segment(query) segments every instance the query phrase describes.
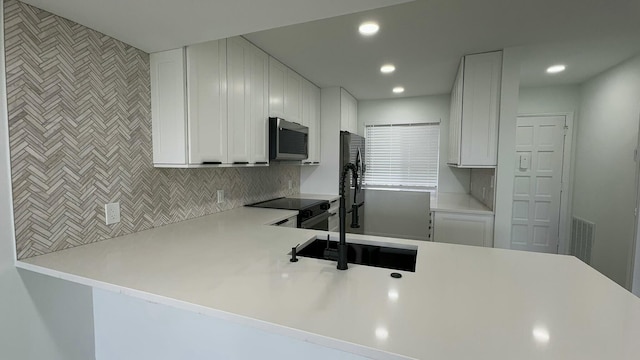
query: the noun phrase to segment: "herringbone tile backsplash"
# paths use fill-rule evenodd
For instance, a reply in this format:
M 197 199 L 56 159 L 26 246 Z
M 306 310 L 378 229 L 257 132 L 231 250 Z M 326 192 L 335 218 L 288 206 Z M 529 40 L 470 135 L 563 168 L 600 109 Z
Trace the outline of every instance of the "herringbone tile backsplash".
M 296 166 L 273 166 L 265 168 L 189 169 L 155 169 L 152 165 L 149 60 L 148 54 L 91 29 L 15 0 L 5 0 L 4 4 L 7 87 L 12 175 L 18 258 L 22 259 L 238 207 L 246 203 L 298 193 L 300 172 Z M 104 222 L 104 204 L 117 201 L 121 203 L 122 222 L 108 227 Z M 215 202 L 217 189 L 225 189 L 226 203 L 219 205 Z M 288 190 L 288 180 L 293 180 L 293 190 Z

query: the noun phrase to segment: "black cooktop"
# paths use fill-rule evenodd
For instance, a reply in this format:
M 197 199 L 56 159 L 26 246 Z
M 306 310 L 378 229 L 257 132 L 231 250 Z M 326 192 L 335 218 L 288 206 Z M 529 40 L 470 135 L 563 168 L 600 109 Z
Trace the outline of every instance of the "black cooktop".
M 248 206 L 252 207 L 271 208 L 275 209 L 298 210 L 302 210 L 318 205 L 322 203 L 326 203 L 326 200 L 301 199 L 293 198 L 287 198 L 283 197 L 247 205 Z

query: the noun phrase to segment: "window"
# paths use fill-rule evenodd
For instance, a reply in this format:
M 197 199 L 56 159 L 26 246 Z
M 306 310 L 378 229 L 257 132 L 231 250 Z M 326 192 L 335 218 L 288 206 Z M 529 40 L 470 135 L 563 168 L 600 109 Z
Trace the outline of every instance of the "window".
M 365 161 L 367 166 L 364 180 L 367 187 L 401 187 L 424 188 L 436 188 L 438 179 L 439 145 L 439 124 L 434 122 L 429 124 L 375 125 L 366 126 L 366 157 Z

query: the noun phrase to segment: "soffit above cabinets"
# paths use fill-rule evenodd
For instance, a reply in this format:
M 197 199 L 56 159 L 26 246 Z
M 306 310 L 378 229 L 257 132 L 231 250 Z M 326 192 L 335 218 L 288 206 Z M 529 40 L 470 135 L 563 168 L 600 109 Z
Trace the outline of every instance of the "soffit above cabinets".
M 48 11 L 103 33 L 148 52 L 154 52 L 176 48 L 187 45 L 258 31 L 383 7 L 407 2 L 413 0 L 359 0 L 337 1 L 297 0 L 198 0 L 185 1 L 163 0 L 23 0 L 23 2 Z

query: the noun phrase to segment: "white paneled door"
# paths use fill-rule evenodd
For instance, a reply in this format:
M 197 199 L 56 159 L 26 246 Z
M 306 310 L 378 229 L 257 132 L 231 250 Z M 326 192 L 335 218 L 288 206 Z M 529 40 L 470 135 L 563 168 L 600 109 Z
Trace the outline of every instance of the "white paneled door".
M 516 140 L 516 159 L 512 215 L 512 234 L 511 249 L 551 253 L 558 253 L 561 200 L 566 116 L 536 116 L 534 117 L 519 117 L 517 121 Z

